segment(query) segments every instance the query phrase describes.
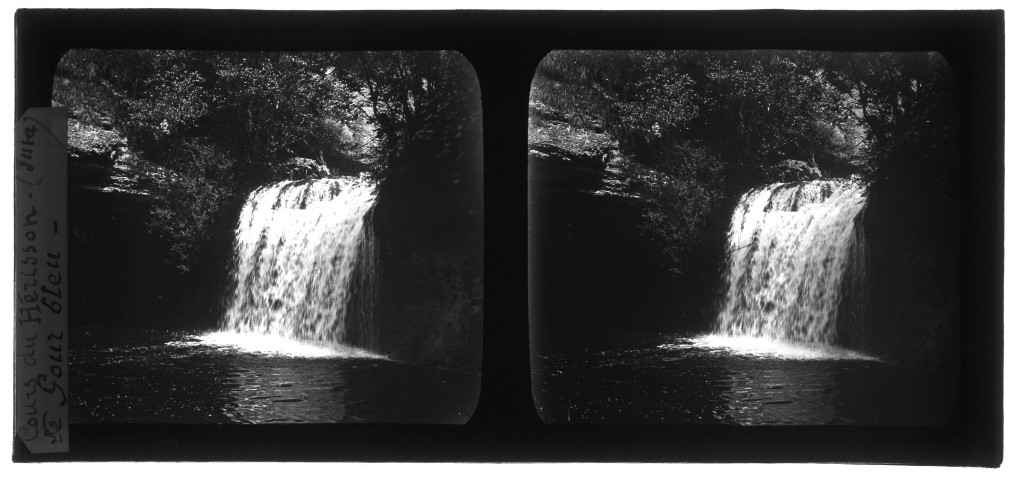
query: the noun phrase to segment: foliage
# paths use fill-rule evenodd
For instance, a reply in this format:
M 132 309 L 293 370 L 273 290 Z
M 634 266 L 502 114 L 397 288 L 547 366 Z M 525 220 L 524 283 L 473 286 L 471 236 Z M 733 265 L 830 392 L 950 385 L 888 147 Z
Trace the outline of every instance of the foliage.
M 323 157 L 327 150 L 337 146 L 335 123 L 343 123 L 352 120 L 346 109 L 350 96 L 327 72 L 320 59 L 313 55 L 275 53 L 255 55 L 235 53 L 218 53 L 213 59 L 215 78 L 211 93 L 217 104 L 213 115 L 216 119 L 209 129 L 216 138 L 228 139 L 230 149 L 240 157 L 255 160 L 260 158 L 298 155 Z
M 673 143 L 673 139 L 687 131 L 688 125 L 699 113 L 697 94 L 691 89 L 695 82 L 682 70 L 681 54 L 672 52 L 632 52 L 633 67 L 645 74 L 632 82 L 619 97 L 616 106 L 618 111 L 616 127 L 610 128 L 620 140 L 622 148 L 641 158 L 642 163 L 651 164 L 663 161 L 670 156 L 666 151 Z
M 872 156 L 882 167 L 889 161 L 925 163 L 932 157 L 942 159 L 953 154 L 949 150 L 955 143 L 957 125 L 955 121 L 956 104 L 954 78 L 946 59 L 938 53 L 898 53 L 881 52 L 858 54 L 829 54 L 824 60 L 830 73 L 828 80 L 844 94 L 855 120 L 865 125 Z M 900 154 L 904 150 L 912 150 L 904 155 Z M 922 168 L 911 173 L 929 169 Z
M 823 79 L 818 67 L 804 56 L 771 51 L 765 52 L 750 52 L 709 53 L 704 59 L 707 83 L 704 87 L 702 124 L 709 126 L 701 131 L 731 164 L 742 165 L 784 158 L 789 152 L 810 156 L 817 150 L 823 148 L 816 130 L 821 127 L 832 128 L 840 123 L 841 109 L 835 98 L 835 93 Z
M 467 61 L 459 53 L 447 51 L 394 51 L 390 52 L 362 52 L 350 55 L 336 54 L 332 57 L 339 66 L 335 73 L 352 93 L 352 105 L 367 121 L 375 131 L 383 162 L 412 151 L 414 156 L 431 157 L 449 153 L 466 129 L 478 128 L 481 108 L 465 100 L 472 98 L 478 84 Z
M 73 50 L 65 54 L 57 66 L 54 80 L 53 99 L 54 105 L 71 107 L 69 114 L 88 124 L 98 127 L 115 111 L 117 103 L 111 84 L 99 70 L 105 63 L 103 54 L 95 50 Z
M 188 139 L 168 153 L 186 164 L 190 175 L 173 175 L 171 181 L 161 182 L 161 189 L 152 208 L 152 218 L 150 225 L 163 237 L 169 241 L 169 262 L 184 270 L 188 270 L 202 243 L 209 240 L 209 233 L 218 213 L 222 211 L 230 200 L 230 173 L 232 159 L 207 142 Z
M 614 107 L 618 95 L 638 78 L 630 73 L 635 71 L 634 52 L 614 51 L 552 51 L 540 62 L 532 82 L 530 102 L 544 104 L 565 114 L 567 120 L 576 126 L 588 128 L 604 122 L 609 124 L 618 123 L 618 113 Z
M 701 147 L 688 144 L 672 144 L 664 151 L 665 158 L 660 162 L 664 167 L 661 177 L 655 183 L 655 201 L 648 205 L 641 228 L 660 237 L 663 245 L 662 250 L 671 260 L 670 269 L 679 273 L 682 260 L 692 246 L 703 240 L 702 232 L 711 215 L 721 204 L 725 187 L 724 167 L 717 157 Z
M 601 129 L 617 140 L 625 156 L 656 172 L 653 201 L 645 213 L 645 227 L 668 239 L 676 263 L 680 263 L 683 251 L 699 240 L 702 229 L 717 208 L 727 208 L 746 188 L 774 180 L 779 163 L 789 158 L 805 162 L 832 176 L 885 173 L 888 160 L 942 164 L 947 156 L 935 155 L 952 142 L 955 132 L 941 112 L 949 112 L 954 101 L 947 96 L 954 89 L 946 64 L 940 55 L 921 53 L 907 54 L 885 53 L 851 54 L 781 51 L 678 51 L 637 52 L 605 51 L 554 51 L 542 61 L 534 79 L 530 103 L 545 111 L 543 125 L 566 121 L 576 130 Z M 942 172 L 938 167 L 925 170 Z
M 372 161 L 413 144 L 434 146 L 431 150 L 440 153 L 469 125 L 478 125 L 479 106 L 469 111 L 454 101 L 465 88 L 475 88 L 474 78 L 462 77 L 464 58 L 449 52 L 322 53 L 169 51 L 165 50 L 74 50 L 67 53 L 58 66 L 53 103 L 69 106 L 73 115 L 91 124 L 117 129 L 151 172 L 168 172 L 169 181 L 159 182 L 149 228 L 172 244 L 172 263 L 185 271 L 196 264 L 195 253 L 207 239 L 210 226 L 237 208 L 252 188 L 285 176 L 278 166 L 295 157 L 309 157 L 329 164 L 333 169 L 355 171 L 383 168 L 385 162 Z

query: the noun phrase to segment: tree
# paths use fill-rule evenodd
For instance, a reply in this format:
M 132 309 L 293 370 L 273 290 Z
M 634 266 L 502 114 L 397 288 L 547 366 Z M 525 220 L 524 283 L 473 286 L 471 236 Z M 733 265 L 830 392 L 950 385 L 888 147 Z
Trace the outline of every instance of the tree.
M 395 51 L 391 52 L 362 52 L 354 54 L 333 54 L 331 60 L 336 66 L 335 75 L 352 93 L 352 106 L 374 127 L 383 162 L 387 162 L 410 149 L 419 157 L 440 155 L 467 126 L 478 126 L 480 107 L 462 100 L 471 98 L 477 85 L 469 63 L 458 52 L 444 51 Z
M 278 167 L 293 157 L 311 157 L 350 171 L 372 169 L 379 173 L 402 162 L 450 157 L 451 165 L 474 164 L 478 154 L 481 107 L 474 101 L 475 77 L 464 58 L 455 52 L 365 52 L 361 53 L 213 52 L 146 50 L 112 51 L 80 50 L 69 52 L 59 66 L 60 73 L 54 98 L 79 110 L 96 110 L 124 135 L 143 167 L 170 180 L 158 183 L 150 228 L 173 245 L 171 262 L 185 270 L 194 264 L 194 253 L 206 239 L 211 225 L 237 208 L 253 187 L 284 178 Z M 448 179 L 457 188 L 465 188 L 454 178 L 462 173 L 450 167 Z M 478 139 L 463 149 L 459 138 Z
M 164 177 L 167 181 L 157 182 L 154 209 L 148 227 L 172 245 L 170 262 L 185 270 L 194 264 L 193 253 L 205 239 L 214 220 L 237 207 L 251 188 L 279 178 L 276 165 L 295 156 L 312 156 L 322 159 L 350 145 L 341 126 L 352 121 L 351 94 L 329 71 L 325 56 L 320 54 L 200 52 L 155 50 L 132 50 L 114 51 L 82 50 L 68 52 L 58 69 L 68 82 L 58 81 L 54 98 L 80 108 L 106 110 L 102 113 L 126 137 L 131 150 L 137 154 L 139 166 Z
M 326 125 L 329 119 L 341 123 L 351 120 L 352 114 L 347 108 L 352 96 L 328 72 L 326 64 L 317 55 L 274 52 L 265 54 L 215 53 L 209 61 L 214 73 L 209 92 L 214 100 L 214 111 L 209 113 L 208 132 L 230 148 L 235 156 L 255 164 L 299 154 L 323 157 L 326 150 L 335 146 L 334 132 Z
M 850 110 L 857 120 L 864 123 L 876 158 L 882 163 L 892 156 L 892 152 L 906 144 L 923 144 L 929 151 L 953 142 L 955 125 L 951 120 L 955 113 L 954 79 L 947 61 L 942 55 L 932 52 L 902 53 L 880 52 L 859 54 L 829 54 L 825 59 L 831 73 L 829 79 L 849 102 Z
M 625 156 L 655 172 L 644 175 L 655 200 L 647 207 L 643 229 L 665 238 L 666 249 L 677 264 L 688 246 L 698 242 L 705 223 L 718 220 L 715 211 L 724 210 L 747 188 L 774 180 L 773 167 L 786 158 L 805 160 L 835 174 L 847 171 L 865 155 L 864 125 L 850 114 L 847 98 L 828 78 L 827 65 L 820 56 L 806 52 L 770 51 L 554 51 L 542 61 L 533 80 L 531 101 L 548 107 L 557 116 L 580 128 L 600 128 L 616 139 Z
M 705 141 L 716 149 L 728 164 L 751 170 L 790 156 L 799 156 L 809 161 L 832 150 L 848 148 L 845 136 L 853 134 L 854 126 L 848 125 L 842 100 L 827 81 L 821 66 L 810 55 L 799 52 L 765 51 L 740 51 L 736 52 L 704 52 L 703 57 L 705 82 L 702 89 L 703 111 L 696 129 Z M 850 156 L 853 152 L 839 151 L 839 156 Z

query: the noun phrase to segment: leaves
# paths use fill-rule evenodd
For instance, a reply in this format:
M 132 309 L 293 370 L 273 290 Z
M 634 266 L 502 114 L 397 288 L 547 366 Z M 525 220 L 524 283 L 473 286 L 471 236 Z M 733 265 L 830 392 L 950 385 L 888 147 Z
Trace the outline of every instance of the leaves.
M 913 99 L 923 94 L 928 82 L 906 74 L 907 62 L 892 54 L 843 55 L 790 51 L 554 51 L 541 62 L 532 83 L 530 106 L 537 106 L 539 114 L 532 124 L 530 140 L 550 139 L 564 147 L 583 144 L 589 130 L 601 131 L 617 140 L 623 155 L 653 172 L 641 176 L 655 197 L 645 214 L 643 230 L 667 239 L 665 249 L 678 265 L 718 209 L 750 187 L 775 180 L 776 167 L 788 159 L 796 159 L 833 175 L 848 175 L 862 169 L 881 141 L 870 133 L 884 131 L 874 123 L 880 115 L 882 125 L 902 112 L 917 121 L 923 120 L 906 101 L 896 101 L 904 109 L 880 100 L 890 86 L 907 88 L 892 97 Z M 882 63 L 876 75 L 855 75 L 867 61 L 865 55 Z M 847 76 L 836 60 L 854 66 L 853 76 Z M 889 130 L 906 136 L 905 129 L 893 125 Z M 854 78 L 869 78 L 860 84 Z M 927 105 L 926 96 L 917 103 Z
M 242 202 L 249 190 L 286 175 L 279 166 L 296 157 L 311 158 L 350 172 L 383 168 L 388 157 L 409 157 L 396 152 L 412 152 L 415 158 L 432 159 L 441 155 L 470 160 L 478 153 L 462 147 L 469 138 L 469 149 L 478 150 L 481 113 L 477 96 L 462 93 L 475 91 L 476 79 L 464 58 L 455 52 L 368 52 L 360 53 L 216 52 L 152 50 L 75 50 L 68 53 L 58 67 L 54 93 L 54 103 L 68 105 L 76 116 L 97 126 L 113 127 L 124 135 L 129 146 L 152 171 L 166 172 L 171 181 L 157 182 L 156 203 L 148 227 L 172 244 L 172 262 L 184 270 L 193 265 L 195 254 L 215 220 Z
M 452 51 L 396 51 L 392 52 L 361 52 L 350 56 L 337 63 L 335 74 L 351 92 L 352 105 L 356 111 L 364 113 L 366 120 L 376 133 L 379 153 L 384 154 L 383 162 L 403 156 L 399 153 L 412 151 L 414 158 L 431 158 L 455 154 L 460 157 L 465 154 L 456 147 L 462 146 L 462 137 L 474 138 L 478 133 L 481 109 L 474 101 L 479 95 L 473 95 L 477 82 L 471 68 L 463 56 Z

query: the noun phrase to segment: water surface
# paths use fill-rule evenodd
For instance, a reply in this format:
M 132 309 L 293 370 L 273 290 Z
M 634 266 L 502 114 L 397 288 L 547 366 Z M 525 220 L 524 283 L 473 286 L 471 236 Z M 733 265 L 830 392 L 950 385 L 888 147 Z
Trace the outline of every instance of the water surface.
M 465 423 L 473 412 L 479 392 L 479 377 L 393 361 L 369 351 L 280 342 L 230 343 L 236 339 L 202 332 L 162 331 L 139 329 L 80 328 L 72 330 L 70 363 L 71 375 L 71 420 L 75 422 L 154 423 L 321 423 L 344 422 L 400 423 Z
M 638 335 L 605 346 L 590 340 L 591 348 L 543 350 L 533 357 L 533 391 L 539 416 L 547 423 L 786 425 L 860 425 L 939 426 L 948 420 L 955 402 L 954 379 L 937 370 L 891 364 L 856 352 L 839 349 L 814 349 L 796 344 L 730 341 L 715 337 L 689 337 L 674 335 Z

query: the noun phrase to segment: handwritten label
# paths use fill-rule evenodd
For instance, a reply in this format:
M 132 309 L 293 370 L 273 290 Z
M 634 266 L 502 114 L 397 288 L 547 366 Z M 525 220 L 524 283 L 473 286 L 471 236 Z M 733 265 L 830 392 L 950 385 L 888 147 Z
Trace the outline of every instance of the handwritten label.
M 67 244 L 66 227 L 67 205 L 67 115 L 66 108 L 33 108 L 24 114 L 17 123 L 14 136 L 15 178 L 15 278 L 16 300 L 15 323 L 16 358 L 16 433 L 32 453 L 65 452 L 69 450 L 68 425 L 69 396 L 67 360 L 68 345 L 67 326 Z

